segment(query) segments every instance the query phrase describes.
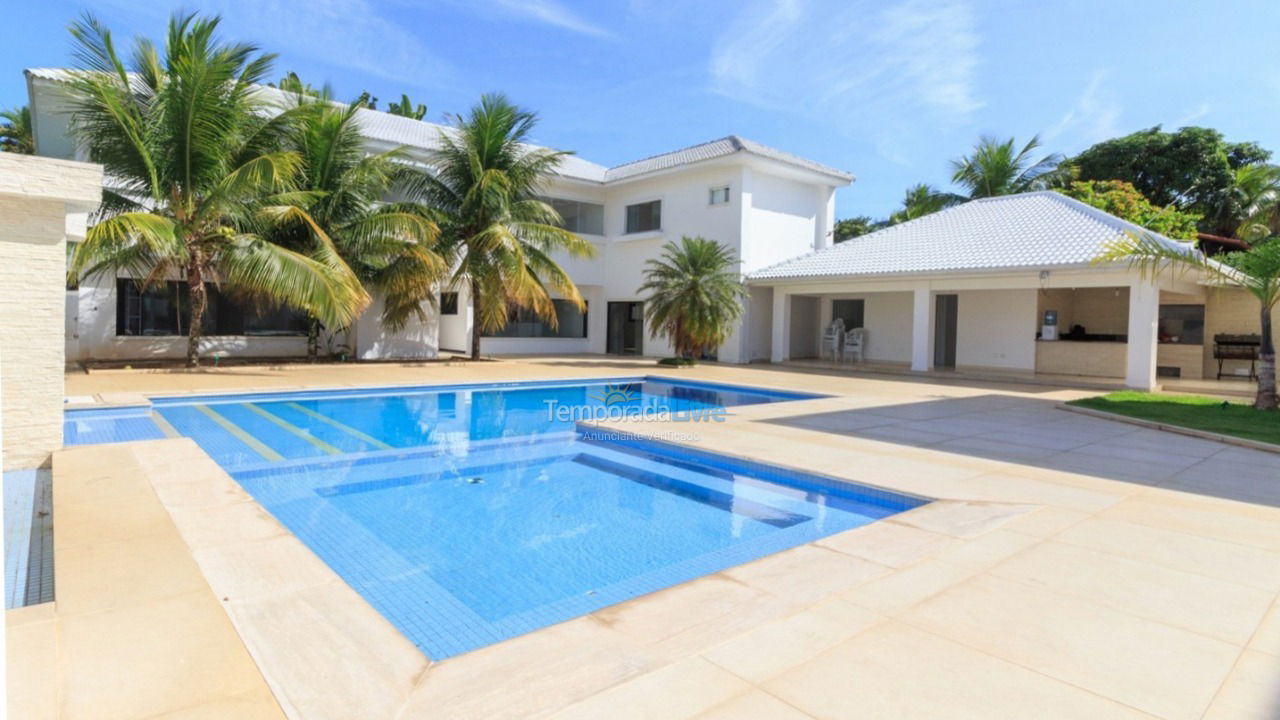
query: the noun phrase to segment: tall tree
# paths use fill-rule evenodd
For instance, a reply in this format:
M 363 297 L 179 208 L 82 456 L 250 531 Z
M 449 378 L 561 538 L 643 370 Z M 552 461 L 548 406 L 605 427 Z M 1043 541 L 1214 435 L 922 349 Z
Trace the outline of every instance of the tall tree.
M 982 198 L 1014 194 L 1044 189 L 1051 174 L 1062 160 L 1061 156 L 1054 154 L 1043 156 L 1037 159 L 1032 157 L 1033 152 L 1041 146 L 1037 135 L 1019 149 L 1013 137 L 1003 141 L 984 135 L 974 147 L 971 153 L 952 162 L 953 176 L 951 181 L 965 189 L 970 199 Z
M 874 231 L 883 225 L 883 221 L 876 221 L 868 216 L 856 216 L 856 217 L 837 220 L 834 225 L 833 232 L 833 243 L 839 243 Z
M 965 198 L 954 194 L 939 191 L 927 184 L 918 184 L 907 189 L 904 195 L 901 208 L 890 216 L 890 224 L 897 224 L 918 218 L 964 202 Z
M 0 151 L 24 154 L 34 154 L 35 150 L 32 120 L 28 105 L 16 108 L 0 111 Z
M 1218 216 L 1218 229 L 1229 230 L 1232 235 L 1246 241 L 1251 241 L 1280 234 L 1280 166 L 1262 163 L 1241 166 L 1235 170 L 1232 186 Z
M 440 252 L 453 271 L 452 286 L 469 288 L 473 313 L 470 355 L 478 361 L 482 333 L 499 331 L 507 324 L 509 311 L 515 307 L 530 311 L 554 327 L 557 316 L 549 289 L 582 308 L 586 304 L 568 274 L 552 258 L 553 252 L 564 251 L 572 257 L 593 257 L 594 245 L 562 227 L 563 219 L 542 197 L 547 183 L 567 153 L 530 146 L 529 136 L 536 123 L 536 114 L 513 105 L 501 94 L 485 94 L 466 116 L 456 118 L 450 131 L 441 133 L 440 146 L 428 159 L 436 173 L 422 176 L 406 185 L 409 194 L 440 213 Z
M 1170 238 L 1182 240 L 1196 239 L 1199 215 L 1178 211 L 1173 205 L 1162 207 L 1155 206 L 1127 182 L 1116 180 L 1106 181 L 1077 181 L 1060 191 L 1064 194 L 1111 214 Z
M 339 106 L 322 97 L 317 102 L 299 94 L 300 118 L 287 137 L 287 146 L 302 157 L 299 186 L 310 199 L 306 207 L 318 227 L 331 239 L 339 254 L 369 291 L 377 291 L 383 297 L 382 325 L 395 332 L 414 317 L 426 320 L 426 307 L 433 301 L 436 284 L 446 276 L 447 267 L 434 248 L 440 232 L 428 209 L 412 203 L 382 203 L 382 199 L 423 173 L 407 162 L 403 148 L 372 154 L 356 125 L 357 105 Z M 323 249 L 309 228 L 296 226 L 277 232 L 272 238 L 284 246 L 310 254 Z M 317 352 L 318 321 L 313 320 L 309 341 L 309 355 Z
M 1256 242 L 1246 250 L 1228 253 L 1209 258 L 1191 245 L 1173 245 L 1147 233 L 1130 233 L 1125 237 L 1109 244 L 1097 258 L 1098 262 L 1128 262 L 1150 276 L 1163 272 L 1176 272 L 1190 270 L 1202 272 L 1222 287 L 1240 287 L 1254 296 L 1260 303 L 1260 345 L 1257 390 L 1254 407 L 1263 410 L 1277 410 L 1275 351 L 1272 320 L 1273 309 L 1280 300 L 1280 237 L 1273 237 Z
M 1158 126 L 1099 143 L 1085 150 L 1071 161 L 1081 180 L 1122 180 L 1130 183 L 1156 206 L 1174 205 L 1182 210 L 1203 215 L 1202 230 L 1219 235 L 1232 235 L 1234 216 L 1230 209 L 1232 188 L 1238 168 L 1267 162 L 1271 154 L 1252 142 L 1228 143 L 1217 130 L 1200 127 L 1184 127 L 1175 132 L 1165 132 Z
M 425 116 L 427 112 L 427 106 L 420 103 L 414 106 L 407 94 L 402 94 L 401 100 L 398 102 L 391 101 L 388 105 L 387 112 L 391 114 L 409 118 L 416 120 L 422 120 Z
M 197 366 L 210 282 L 260 302 L 282 303 L 310 313 L 335 326 L 347 325 L 368 303 L 368 297 L 331 242 L 301 205 L 307 195 L 296 191 L 295 179 L 303 159 L 278 145 L 297 115 L 266 106 L 254 86 L 266 78 L 272 59 L 252 45 L 222 42 L 216 34 L 219 19 L 177 14 L 170 19 L 163 56 L 149 40 L 139 38 L 131 54 L 132 71 L 118 55 L 110 32 L 88 13 L 71 28 L 80 69 L 71 78 L 72 132 L 93 161 L 103 164 L 114 187 L 105 190 L 100 214 L 72 256 L 71 271 L 82 274 L 125 271 L 145 285 L 166 281 L 171 274 L 181 275 L 189 289 L 187 365 Z M 310 254 L 289 249 L 265 239 L 272 229 L 293 225 L 307 227 L 316 245 Z
M 729 249 L 717 242 L 700 237 L 682 236 L 679 246 L 670 241 L 664 245 L 661 258 L 647 260 L 643 284 L 636 292 L 645 296 L 645 314 L 653 336 L 664 335 L 670 340 L 678 357 L 696 359 L 720 346 L 728 336 L 733 323 L 743 312 L 741 301 L 746 293 L 736 267 L 738 260 Z

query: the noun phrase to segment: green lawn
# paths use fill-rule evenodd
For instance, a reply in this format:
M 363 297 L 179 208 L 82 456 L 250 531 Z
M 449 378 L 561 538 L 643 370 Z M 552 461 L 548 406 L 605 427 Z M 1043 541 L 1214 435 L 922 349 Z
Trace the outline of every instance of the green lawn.
M 1129 391 L 1071 401 L 1067 404 L 1158 422 L 1280 445 L 1280 412 L 1266 412 L 1253 409 L 1250 405 L 1200 396 L 1158 394 Z

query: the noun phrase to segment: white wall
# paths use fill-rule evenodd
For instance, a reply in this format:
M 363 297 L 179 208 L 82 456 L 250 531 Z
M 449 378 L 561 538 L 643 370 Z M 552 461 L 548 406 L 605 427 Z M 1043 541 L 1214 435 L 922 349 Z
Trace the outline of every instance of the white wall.
M 427 315 L 426 321 L 416 317 L 411 317 L 405 327 L 396 332 L 391 332 L 382 325 L 380 318 L 385 306 L 383 297 L 375 294 L 370 305 L 353 325 L 351 334 L 357 359 L 366 360 L 409 359 L 430 359 L 437 356 L 438 346 L 439 316 L 436 309 L 424 304 Z
M 1037 291 L 1029 289 L 1012 290 L 963 291 L 958 293 L 956 365 L 960 367 L 996 368 L 1034 371 L 1036 356 L 1035 335 L 1037 328 Z
M 825 196 L 820 204 L 816 185 L 771 175 L 754 168 L 751 174 L 750 244 L 742 250 L 743 265 L 746 273 L 807 253 L 814 249 L 816 228 L 825 222 L 826 205 Z

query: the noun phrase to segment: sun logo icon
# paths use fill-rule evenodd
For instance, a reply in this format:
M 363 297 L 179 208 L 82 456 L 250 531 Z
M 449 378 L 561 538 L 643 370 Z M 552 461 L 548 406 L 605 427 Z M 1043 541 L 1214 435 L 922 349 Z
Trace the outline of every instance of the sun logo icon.
M 626 386 L 622 385 L 606 385 L 603 390 L 591 396 L 595 400 L 601 401 L 604 405 L 609 406 L 629 403 L 635 400 L 637 396 L 635 392 Z

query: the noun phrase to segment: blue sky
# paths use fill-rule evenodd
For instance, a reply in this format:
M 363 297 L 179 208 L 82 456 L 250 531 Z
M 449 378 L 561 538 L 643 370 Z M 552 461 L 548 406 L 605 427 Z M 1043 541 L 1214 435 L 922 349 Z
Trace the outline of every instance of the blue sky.
M 328 82 L 342 99 L 368 89 L 384 102 L 405 93 L 430 107 L 428 119 L 463 110 L 483 91 L 500 90 L 541 114 L 536 139 L 608 166 L 734 133 L 851 171 L 859 181 L 838 194 L 838 216 L 889 214 L 911 183 L 949 184 L 948 164 L 984 133 L 1025 139 L 1039 132 L 1048 150 L 1073 153 L 1098 140 L 1158 124 L 1171 128 L 1193 123 L 1218 128 L 1233 140 L 1254 140 L 1280 152 L 1280 3 L 1271 1 L 1111 0 L 1038 1 L 992 0 L 705 0 L 696 3 L 641 0 L 219 0 L 180 6 L 223 14 L 225 36 L 254 41 L 279 55 L 278 70 L 294 70 L 316 85 Z M 0 107 L 25 102 L 24 66 L 64 66 L 71 62 L 66 24 L 88 7 L 123 39 L 142 32 L 159 40 L 170 8 L 156 2 L 109 1 L 86 4 L 50 1 L 16 3 L 0 28 Z

